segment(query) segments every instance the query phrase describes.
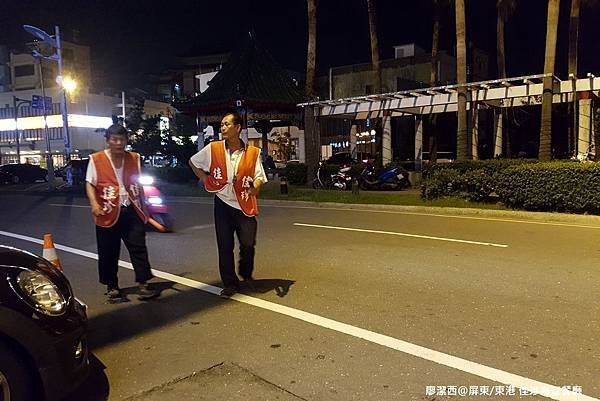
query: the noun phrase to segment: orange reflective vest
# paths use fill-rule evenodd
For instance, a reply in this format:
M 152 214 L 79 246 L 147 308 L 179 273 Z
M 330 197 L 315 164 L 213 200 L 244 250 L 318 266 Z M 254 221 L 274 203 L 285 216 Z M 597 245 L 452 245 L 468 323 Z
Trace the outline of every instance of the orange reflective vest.
M 222 190 L 227 183 L 233 182 L 234 191 L 238 202 L 243 213 L 249 217 L 258 215 L 258 209 L 256 197 L 250 194 L 248 190 L 252 186 L 255 173 L 256 163 L 260 150 L 256 147 L 251 145 L 247 145 L 239 163 L 234 177 L 230 180 L 227 175 L 227 170 L 225 141 L 216 141 L 210 143 L 211 159 L 210 171 L 204 183 L 205 189 L 209 192 L 218 192 Z
M 111 227 L 116 223 L 119 217 L 121 204 L 119 193 L 119 183 L 111 162 L 104 150 L 91 155 L 97 172 L 97 182 L 95 188 L 96 201 L 102 206 L 106 214 L 94 218 L 96 225 L 103 227 Z M 140 188 L 137 179 L 140 174 L 139 164 L 140 154 L 132 152 L 125 152 L 123 167 L 123 184 L 127 192 L 129 201 L 143 222 L 147 224 L 148 218 L 143 211 L 140 196 Z

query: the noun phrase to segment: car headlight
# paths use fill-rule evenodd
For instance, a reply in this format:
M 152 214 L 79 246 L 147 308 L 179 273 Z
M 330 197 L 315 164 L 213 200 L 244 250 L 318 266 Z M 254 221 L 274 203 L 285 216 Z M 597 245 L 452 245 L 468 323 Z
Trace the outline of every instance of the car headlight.
M 143 176 L 139 176 L 138 181 L 141 185 L 144 185 L 148 186 L 153 184 L 154 182 L 154 181 L 153 177 L 149 176 L 147 176 L 141 175 Z
M 161 205 L 163 202 L 162 198 L 155 196 L 151 196 L 148 198 L 148 202 L 153 205 Z
M 65 312 L 67 301 L 56 285 L 51 282 L 49 278 L 39 272 L 24 270 L 17 275 L 16 281 L 25 296 L 35 309 L 45 314 L 53 316 L 59 315 Z

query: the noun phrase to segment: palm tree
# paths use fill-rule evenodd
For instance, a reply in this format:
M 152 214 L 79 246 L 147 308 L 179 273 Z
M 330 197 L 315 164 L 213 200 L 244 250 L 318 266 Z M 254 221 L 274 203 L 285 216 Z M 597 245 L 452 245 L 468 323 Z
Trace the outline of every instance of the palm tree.
M 467 63 L 466 56 L 466 40 L 465 17 L 465 0 L 455 0 L 456 39 L 457 55 L 456 63 L 457 67 L 458 101 L 457 120 L 457 160 L 465 160 L 471 158 L 471 152 L 468 146 L 467 139 L 467 115 L 466 106 L 467 98 L 465 85 L 467 80 L 466 67 Z
M 373 78 L 373 93 L 381 93 L 382 89 L 381 70 L 378 46 L 376 1 L 374 0 L 366 0 L 368 14 L 370 33 L 371 55 Z M 384 153 L 384 147 L 386 146 L 384 143 L 384 133 L 385 129 L 384 125 L 384 118 L 377 118 L 375 121 L 375 128 L 378 133 L 377 146 L 377 151 L 381 156 L 383 163 Z M 380 131 L 382 135 L 378 135 Z
M 306 79 L 305 92 L 308 99 L 313 101 L 314 97 L 315 70 L 316 66 L 316 15 L 317 9 L 316 0 L 307 0 L 308 12 L 308 41 L 307 60 Z
M 442 10 L 444 7 L 448 5 L 448 0 L 433 0 L 433 17 L 432 40 L 431 62 L 430 85 L 433 88 L 439 84 L 439 78 L 438 74 L 439 70 L 439 57 L 438 53 L 439 49 L 439 43 L 440 25 Z M 432 114 L 430 118 L 429 154 L 429 162 L 437 162 L 437 144 L 438 140 L 437 123 L 437 114 Z
M 577 68 L 578 46 L 579 27 L 580 11 L 580 0 L 571 0 L 570 20 L 569 29 L 569 40 L 568 59 L 569 63 L 568 68 L 568 73 L 577 76 Z
M 507 77 L 505 62 L 505 23 L 511 18 L 515 11 L 516 7 L 516 0 L 497 0 L 496 4 L 497 10 L 497 61 L 499 78 L 505 78 Z
M 549 76 L 544 78 L 543 86 L 542 107 L 539 150 L 538 158 L 543 161 L 549 161 L 552 157 L 552 113 L 553 91 L 553 78 L 556 54 L 556 48 L 558 21 L 559 17 L 560 0 L 548 0 L 547 30 L 546 35 L 546 48 L 545 55 L 544 74 L 549 74 Z
M 310 102 L 315 99 L 314 86 L 316 62 L 316 36 L 317 0 L 307 0 L 308 24 L 308 41 L 307 60 L 305 95 Z M 314 115 L 314 109 L 310 106 L 304 107 L 304 119 L 305 151 L 308 179 L 312 177 L 319 159 L 320 153 L 320 139 L 316 119 Z
M 378 43 L 377 29 L 376 16 L 376 4 L 375 0 L 367 0 L 367 6 L 369 22 L 370 32 L 371 53 L 372 61 L 372 69 L 374 73 L 374 93 L 380 93 L 382 88 L 381 81 L 381 69 L 379 56 Z
M 568 67 L 568 73 L 569 77 L 577 78 L 578 73 L 577 63 L 578 53 L 579 20 L 580 16 L 580 0 L 571 0 L 570 20 L 569 29 Z M 570 102 L 568 113 L 573 119 L 573 124 L 568 127 L 568 149 L 570 154 L 576 149 L 575 145 L 576 141 L 575 138 L 577 134 L 577 124 L 578 116 L 576 115 L 577 111 L 577 96 L 574 96 L 571 104 Z
M 497 60 L 498 74 L 499 78 L 507 78 L 505 56 L 505 23 L 511 18 L 515 11 L 516 7 L 516 0 L 497 0 L 496 4 L 497 12 Z M 511 157 L 511 147 L 510 134 L 508 130 L 506 130 L 506 136 L 505 153 L 507 157 Z M 504 108 L 500 108 L 500 114 L 501 123 L 505 121 L 506 112 Z

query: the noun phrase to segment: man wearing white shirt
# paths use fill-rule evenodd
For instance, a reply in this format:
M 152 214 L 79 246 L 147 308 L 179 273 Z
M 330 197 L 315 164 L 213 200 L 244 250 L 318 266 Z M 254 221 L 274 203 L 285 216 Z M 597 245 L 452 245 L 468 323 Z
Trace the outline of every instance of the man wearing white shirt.
M 143 187 L 137 182 L 141 171 L 140 154 L 125 151 L 128 139 L 128 131 L 120 125 L 113 125 L 106 130 L 107 149 L 90 155 L 86 178 L 86 192 L 89 199 L 96 228 L 98 255 L 99 281 L 107 287 L 107 294 L 109 301 L 117 301 L 122 297 L 118 282 L 118 264 L 121 240 L 126 244 L 139 286 L 139 299 L 147 299 L 157 296 L 158 292 L 148 286 L 147 281 L 153 277 L 150 267 L 145 239 L 145 223 L 149 220 L 144 201 Z
M 252 282 L 253 278 L 255 247 L 256 240 L 258 207 L 256 198 L 261 187 L 267 180 L 260 158 L 260 149 L 245 143 L 240 139 L 241 127 L 241 117 L 235 113 L 228 113 L 222 118 L 221 129 L 224 140 L 212 142 L 192 157 L 189 163 L 195 174 L 203 183 L 206 190 L 215 193 L 214 204 L 214 216 L 219 258 L 219 269 L 223 284 L 222 297 L 229 297 L 239 291 L 240 281 L 235 271 L 234 252 L 234 232 L 237 236 L 240 244 L 239 274 L 244 281 Z

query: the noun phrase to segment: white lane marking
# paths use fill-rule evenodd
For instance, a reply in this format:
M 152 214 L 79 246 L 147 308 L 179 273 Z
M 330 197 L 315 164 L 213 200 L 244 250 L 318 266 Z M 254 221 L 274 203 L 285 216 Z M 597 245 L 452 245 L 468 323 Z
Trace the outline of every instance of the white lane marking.
M 368 209 L 352 208 L 320 207 L 311 206 L 285 205 L 275 205 L 261 204 L 260 207 L 269 208 L 287 208 L 298 209 L 321 210 L 329 210 L 351 212 L 384 213 L 389 214 L 411 215 L 418 216 L 444 218 L 475 220 L 529 224 L 560 226 L 578 228 L 600 229 L 600 225 L 597 226 L 581 224 L 564 223 L 554 222 L 545 222 L 533 221 L 505 218 L 475 217 L 476 216 L 462 216 L 439 214 L 434 214 L 419 212 Z M 212 201 L 204 202 L 181 200 L 169 200 L 170 203 L 204 204 L 208 205 L 212 204 Z
M 82 205 L 76 205 L 70 204 L 72 205 L 64 204 L 49 204 L 49 206 L 58 207 L 66 207 L 83 208 L 90 208 L 90 206 Z
M 549 398 L 560 401 L 600 401 L 599 399 L 588 396 L 538 381 L 490 367 L 391 337 L 307 312 L 260 299 L 241 294 L 236 294 L 230 299 L 243 303 L 284 315 L 322 327 L 358 338 L 423 359 L 487 379 L 529 391 L 537 392 Z M 221 288 L 159 270 L 151 269 L 155 276 L 216 295 L 220 294 Z M 97 260 L 97 254 L 58 244 L 54 244 L 57 249 Z M 0 230 L 1 235 L 39 244 L 43 244 L 43 240 Z M 119 266 L 133 270 L 131 263 L 119 260 Z
M 375 230 L 333 226 L 319 225 L 299 223 L 293 223 L 293 225 L 298 226 L 311 227 L 316 228 L 340 230 L 345 231 L 349 231 L 370 233 L 391 235 L 416 238 L 460 243 L 506 248 L 509 246 L 505 244 L 490 243 L 488 242 L 482 242 L 449 238 L 429 236 L 396 232 Z
M 24 192 L 29 191 L 31 191 L 39 189 L 48 185 L 47 183 L 36 183 L 38 184 L 33 184 L 23 190 Z
M 202 225 L 198 225 L 187 228 L 186 231 L 191 230 L 197 230 L 209 228 L 216 226 L 213 224 L 206 224 Z

